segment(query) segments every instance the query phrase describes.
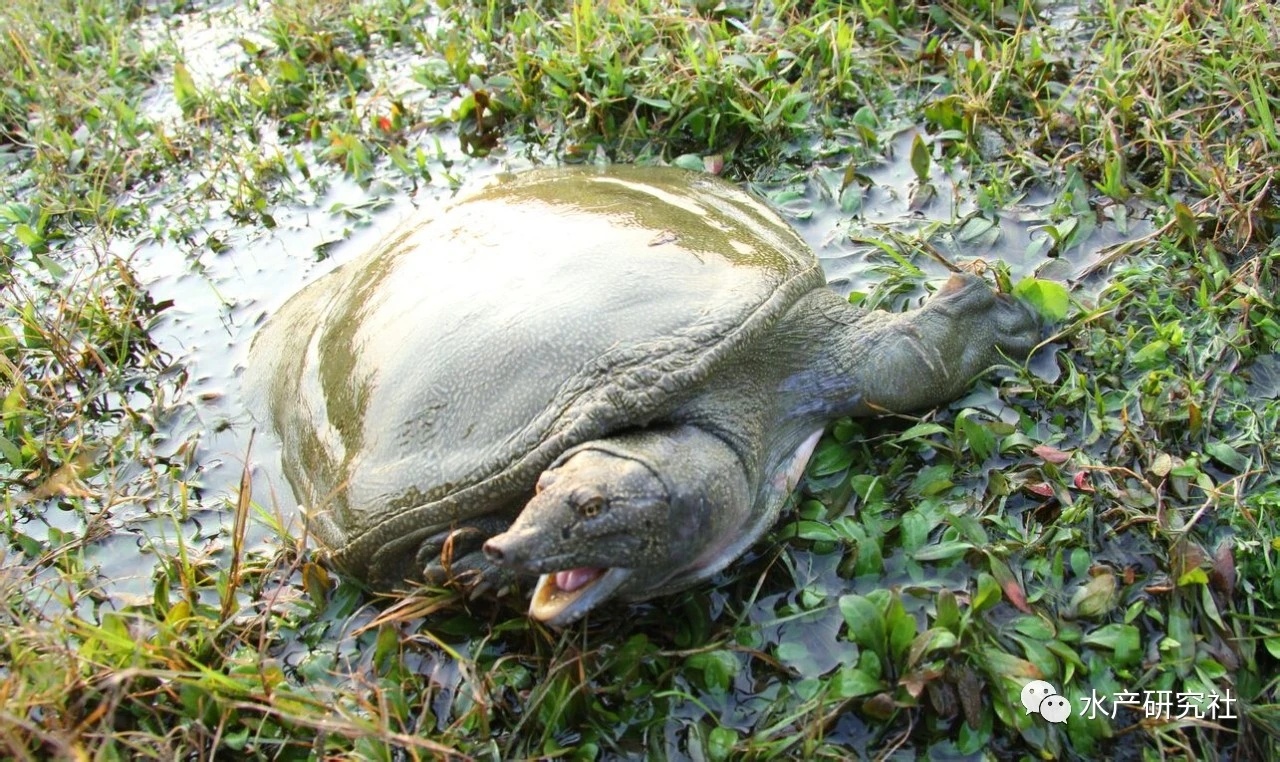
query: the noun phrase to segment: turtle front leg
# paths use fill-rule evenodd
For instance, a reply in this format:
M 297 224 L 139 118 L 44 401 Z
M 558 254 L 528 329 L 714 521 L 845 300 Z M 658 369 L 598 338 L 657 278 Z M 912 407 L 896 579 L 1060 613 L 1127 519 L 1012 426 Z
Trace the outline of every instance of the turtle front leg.
M 479 516 L 456 521 L 446 525 L 434 524 L 394 527 L 380 531 L 369 531 L 341 544 L 328 542 L 332 535 L 321 537 L 328 549 L 324 552 L 332 564 L 375 589 L 409 589 L 423 582 L 439 585 L 452 585 L 477 592 L 501 588 L 514 579 L 512 573 L 491 563 L 480 550 L 486 539 L 507 529 L 511 522 L 510 516 Z
M 484 543 L 490 538 L 507 530 L 511 524 L 511 518 L 502 516 L 480 516 L 460 522 L 421 541 L 415 558 L 417 567 L 421 569 L 423 580 L 431 584 L 459 586 L 474 594 L 490 590 L 498 590 L 515 581 L 516 576 L 510 569 L 493 563 L 482 550 Z

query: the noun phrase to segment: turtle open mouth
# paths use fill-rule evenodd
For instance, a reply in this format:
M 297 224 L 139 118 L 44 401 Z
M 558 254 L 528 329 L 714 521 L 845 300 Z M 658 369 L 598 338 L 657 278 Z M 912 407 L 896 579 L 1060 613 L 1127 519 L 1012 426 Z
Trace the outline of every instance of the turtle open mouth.
M 619 568 L 579 567 L 540 575 L 533 593 L 528 614 L 555 627 L 562 627 L 580 618 L 597 605 L 610 597 L 631 575 L 631 570 Z
M 563 592 L 572 593 L 592 582 L 603 574 L 605 570 L 601 568 L 584 567 L 558 572 L 552 575 L 554 587 Z

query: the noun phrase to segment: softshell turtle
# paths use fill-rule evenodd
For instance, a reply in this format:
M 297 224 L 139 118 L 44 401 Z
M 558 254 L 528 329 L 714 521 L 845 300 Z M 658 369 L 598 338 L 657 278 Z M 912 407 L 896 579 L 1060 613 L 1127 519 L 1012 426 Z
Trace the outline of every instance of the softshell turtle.
M 517 175 L 470 195 L 439 214 L 412 217 L 367 254 L 305 288 L 268 322 L 253 345 L 248 383 L 265 400 L 282 443 L 285 472 L 334 564 L 377 588 L 457 578 L 487 587 L 506 583 L 514 572 L 539 574 L 530 614 L 559 627 L 609 599 L 638 600 L 684 588 L 726 567 L 774 522 L 826 423 L 835 417 L 921 409 L 952 399 L 978 374 L 1007 357 L 1024 358 L 1039 338 L 1038 322 L 1022 303 L 994 292 L 975 276 L 953 276 L 922 308 L 903 314 L 861 310 L 828 289 L 815 256 L 796 233 L 764 204 L 716 177 L 669 168 L 546 169 Z

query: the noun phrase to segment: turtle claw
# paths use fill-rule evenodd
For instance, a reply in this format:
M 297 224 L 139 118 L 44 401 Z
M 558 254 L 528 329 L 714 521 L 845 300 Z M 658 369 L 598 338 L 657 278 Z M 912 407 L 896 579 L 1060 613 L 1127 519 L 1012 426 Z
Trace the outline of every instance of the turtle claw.
M 418 553 L 424 580 L 430 584 L 464 589 L 472 596 L 492 590 L 500 590 L 515 581 L 516 575 L 510 570 L 497 566 L 488 559 L 482 550 L 483 543 L 490 537 L 506 529 L 510 522 L 493 519 L 479 519 L 433 536 L 423 542 Z
M 470 598 L 492 590 L 500 590 L 515 582 L 518 576 L 509 570 L 492 564 L 481 552 L 472 552 L 452 559 L 447 563 L 440 559 L 435 560 L 425 565 L 423 571 L 423 578 L 426 583 L 465 590 Z

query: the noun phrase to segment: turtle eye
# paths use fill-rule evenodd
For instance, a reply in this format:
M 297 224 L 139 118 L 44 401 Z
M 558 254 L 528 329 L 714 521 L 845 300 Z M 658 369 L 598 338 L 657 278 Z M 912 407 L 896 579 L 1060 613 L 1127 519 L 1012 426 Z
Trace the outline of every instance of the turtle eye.
M 599 514 L 603 507 L 603 498 L 599 496 L 593 496 L 578 505 L 578 510 L 581 516 L 585 518 L 593 518 Z

